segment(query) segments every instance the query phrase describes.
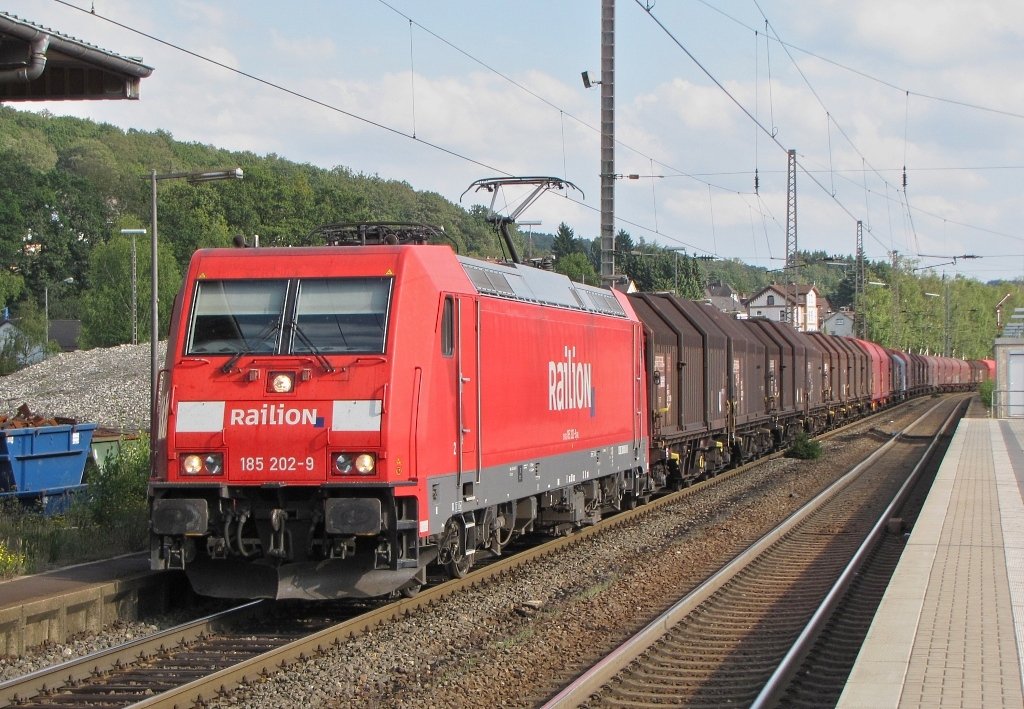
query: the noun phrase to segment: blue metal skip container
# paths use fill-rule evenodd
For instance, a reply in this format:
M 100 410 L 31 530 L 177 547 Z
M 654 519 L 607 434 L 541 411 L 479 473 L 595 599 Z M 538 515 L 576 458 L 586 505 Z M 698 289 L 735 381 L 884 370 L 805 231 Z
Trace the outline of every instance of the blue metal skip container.
M 79 423 L 0 430 L 0 497 L 40 498 L 46 507 L 51 507 L 50 498 L 67 495 L 83 486 L 83 473 L 96 423 Z

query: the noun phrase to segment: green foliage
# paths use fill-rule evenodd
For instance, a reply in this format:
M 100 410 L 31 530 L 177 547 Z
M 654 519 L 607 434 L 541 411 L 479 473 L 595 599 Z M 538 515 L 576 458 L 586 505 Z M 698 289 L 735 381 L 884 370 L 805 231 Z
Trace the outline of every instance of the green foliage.
M 900 260 L 895 270 L 888 264 L 873 264 L 866 280 L 885 284 L 884 286 L 868 285 L 864 295 L 864 313 L 868 338 L 890 347 L 922 354 L 949 354 L 956 357 L 971 359 L 990 358 L 997 331 L 995 306 L 1008 293 L 1012 297 L 1003 305 L 1005 313 L 1024 304 L 1024 289 L 1021 284 L 984 284 L 972 279 L 929 272 L 918 273 L 910 270 L 914 263 Z
M 823 450 L 821 443 L 811 438 L 806 433 L 802 432 L 796 436 L 794 441 L 786 453 L 786 457 L 808 460 L 815 460 L 821 457 Z
M 180 280 L 195 249 L 228 245 L 238 233 L 252 242 L 257 234 L 263 246 L 305 244 L 312 229 L 324 223 L 364 221 L 410 221 L 439 225 L 444 231 L 439 241 L 462 253 L 491 257 L 501 254 L 498 239 L 480 207 L 464 209 L 433 192 L 416 192 L 405 182 L 355 173 L 342 166 L 330 170 L 294 163 L 274 155 L 262 157 L 249 152 L 231 152 L 204 145 L 176 142 L 168 132 L 125 131 L 106 124 L 0 107 L 0 305 L 10 305 L 12 318 L 22 318 L 30 301 L 41 306 L 44 290 L 50 287 L 50 317 L 83 319 L 82 346 L 107 346 L 130 341 L 130 268 L 119 227 L 151 226 L 151 173 L 186 172 L 239 165 L 245 172 L 244 180 L 192 185 L 183 180 L 158 181 L 157 205 L 160 252 L 160 321 L 163 334 Z M 138 249 L 138 293 L 140 340 L 149 336 L 149 248 Z M 74 278 L 54 297 L 53 285 Z
M 671 291 L 683 298 L 692 299 L 702 299 L 704 295 L 706 276 L 699 261 L 679 250 L 665 248 L 646 243 L 642 238 L 631 251 L 616 253 L 616 265 L 619 272 L 626 275 L 640 291 L 650 292 Z M 617 243 L 633 243 L 631 239 L 622 239 L 624 232 L 620 232 Z
M 0 539 L 0 579 L 7 578 L 24 573 L 27 563 L 27 557 L 21 552 L 8 548 L 4 541 Z
M 552 247 L 552 254 L 557 261 L 575 253 L 582 251 L 579 244 L 576 239 L 574 231 L 566 224 L 563 221 L 559 226 Z
M 619 253 L 631 253 L 636 247 L 630 234 L 622 228 L 615 236 L 615 251 Z
M 5 305 L 14 301 L 24 290 L 24 279 L 18 274 L 0 270 L 0 310 Z
M 554 270 L 567 276 L 575 282 L 596 285 L 600 285 L 600 277 L 587 255 L 580 252 L 573 252 L 557 260 L 554 265 Z
M 54 516 L 44 516 L 38 507 L 27 506 L 16 500 L 0 501 L 0 578 L 26 573 L 33 573 L 52 568 L 139 550 L 145 547 L 148 537 L 147 502 L 147 485 L 149 470 L 149 442 L 144 436 L 136 440 L 122 441 L 118 455 L 109 457 L 99 469 L 91 468 L 87 474 L 88 489 L 76 499 L 66 513 Z
M 987 408 L 992 408 L 993 395 L 995 383 L 990 380 L 979 383 L 979 395 L 981 403 Z
M 129 278 L 123 247 L 103 250 L 120 239 L 119 227 L 151 225 L 151 175 L 239 166 L 245 171 L 245 179 L 193 185 L 183 180 L 159 181 L 157 193 L 160 252 L 160 323 L 164 334 L 174 295 L 194 249 L 226 245 L 238 234 L 267 246 L 305 245 L 312 230 L 323 223 L 362 221 L 414 221 L 444 227 L 439 241 L 466 255 L 497 258 L 503 249 L 482 205 L 463 208 L 432 192 L 419 192 L 403 181 L 356 173 L 341 165 L 328 170 L 270 155 L 228 151 L 207 145 L 177 142 L 165 131 L 122 130 L 109 124 L 0 107 L 0 305 L 9 305 L 13 319 L 24 318 L 30 301 L 41 308 L 46 287 L 50 288 L 50 317 L 83 319 L 83 346 L 119 344 L 130 340 Z M 899 349 L 976 358 L 989 356 L 995 331 L 995 304 L 1009 292 L 1004 313 L 1024 305 L 1024 282 L 987 284 L 914 270 L 913 261 L 868 263 L 867 279 L 885 283 L 888 287 L 868 286 L 861 303 L 854 303 L 853 258 L 818 252 L 798 253 L 800 281 L 815 284 L 834 306 L 860 306 L 870 338 Z M 702 299 L 707 282 L 722 282 L 747 295 L 787 275 L 734 260 L 711 259 L 645 242 L 621 229 L 616 236 L 615 268 L 646 291 L 674 291 L 682 297 Z M 520 253 L 531 259 L 555 255 L 559 270 L 576 279 L 596 283 L 601 266 L 600 239 L 579 236 L 568 223 L 560 223 L 556 235 L 512 233 Z M 139 249 L 140 340 L 148 336 L 148 249 Z M 948 287 L 950 307 L 946 313 L 943 299 L 924 296 L 926 292 L 945 294 Z M 52 290 L 70 276 L 73 284 Z M 585 256 L 592 268 L 587 269 L 577 254 Z
M 28 301 L 22 310 L 21 315 L 15 323 L 15 327 L 0 344 L 0 376 L 14 372 L 29 364 L 47 350 L 45 330 L 46 326 L 42 310 L 38 309 L 34 302 Z
M 84 504 L 94 524 L 105 531 L 107 535 L 131 548 L 141 548 L 146 541 L 147 518 L 147 487 L 150 465 L 150 450 L 148 436 L 142 435 L 136 440 L 121 440 L 117 455 L 109 455 L 102 465 L 91 472 L 88 478 L 88 487 Z
M 82 297 L 80 311 L 82 326 L 79 341 L 82 347 L 107 347 L 131 341 L 131 292 L 132 288 L 131 265 L 132 237 L 119 234 L 108 242 L 95 247 L 90 255 L 88 277 L 93 286 Z M 151 325 L 151 243 L 147 237 L 136 237 L 136 290 L 136 309 L 139 342 L 148 341 Z M 159 245 L 158 276 L 160 336 L 165 336 L 174 299 L 182 280 L 177 263 L 169 246 L 161 240 Z

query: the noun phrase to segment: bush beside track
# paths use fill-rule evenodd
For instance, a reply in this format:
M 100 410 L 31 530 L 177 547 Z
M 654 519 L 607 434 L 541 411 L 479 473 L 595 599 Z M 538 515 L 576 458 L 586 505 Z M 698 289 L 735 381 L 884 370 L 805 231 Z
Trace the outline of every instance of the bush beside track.
M 88 470 L 89 491 L 78 498 L 67 513 L 53 517 L 43 516 L 39 510 L 10 500 L 0 507 L 0 579 L 144 549 L 147 541 L 146 485 L 149 473 L 149 438 L 144 432 L 138 439 L 122 443 L 120 456 L 100 470 Z M 76 419 L 134 435 L 148 430 L 150 349 L 148 343 L 62 353 L 0 379 L 0 413 L 12 414 L 23 402 L 35 413 Z

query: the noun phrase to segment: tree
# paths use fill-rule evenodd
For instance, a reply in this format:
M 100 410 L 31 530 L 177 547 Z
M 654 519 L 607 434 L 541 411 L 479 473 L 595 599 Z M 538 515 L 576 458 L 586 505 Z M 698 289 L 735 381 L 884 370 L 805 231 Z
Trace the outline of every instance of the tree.
M 691 256 L 686 255 L 680 257 L 677 265 L 678 273 L 675 279 L 677 284 L 676 289 L 677 293 L 681 298 L 695 299 L 704 299 L 707 283 L 707 277 L 699 261 Z
M 848 269 L 842 281 L 840 281 L 835 290 L 828 294 L 829 301 L 834 309 L 844 307 L 855 308 L 856 275 L 854 269 Z
M 27 365 L 46 351 L 46 321 L 43 313 L 30 298 L 20 305 L 14 333 L 0 343 L 0 375 L 9 374 Z
M 575 235 L 573 230 L 563 222 L 559 225 L 552 247 L 553 256 L 557 261 L 578 251 Z
M 176 263 L 183 268 L 197 249 L 202 248 L 230 246 L 232 234 L 223 212 L 216 189 L 225 187 L 217 183 L 189 185 L 177 180 L 161 186 L 159 191 L 158 226 L 158 235 L 160 243 L 169 245 Z
M 623 229 L 620 229 L 615 238 L 614 247 L 614 251 L 619 254 L 629 254 L 636 248 L 631 235 Z
M 554 270 L 567 276 L 572 280 L 576 282 L 592 285 L 598 285 L 600 282 L 600 278 L 587 256 L 577 251 L 555 261 Z
M 6 270 L 0 270 L 0 313 L 4 307 L 8 307 L 24 292 L 24 279 L 18 274 L 10 272 Z
M 80 342 L 83 347 L 107 347 L 130 342 L 132 326 L 131 307 L 131 240 L 123 235 L 117 235 L 108 242 L 95 247 L 89 262 L 89 279 L 92 286 L 83 295 Z M 159 246 L 159 318 L 161 333 L 165 332 L 173 303 L 182 280 L 170 246 L 162 242 Z M 148 240 L 137 245 L 137 318 L 139 341 L 148 341 L 151 327 L 150 244 Z

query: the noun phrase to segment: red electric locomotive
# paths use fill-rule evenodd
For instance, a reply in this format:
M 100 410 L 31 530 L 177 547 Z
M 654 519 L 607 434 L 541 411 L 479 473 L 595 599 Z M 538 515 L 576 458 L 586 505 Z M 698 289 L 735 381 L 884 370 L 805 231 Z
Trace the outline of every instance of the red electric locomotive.
M 326 229 L 332 245 L 319 247 L 199 250 L 193 257 L 173 314 L 165 369 L 160 376 L 154 474 L 150 484 L 152 568 L 185 570 L 198 593 L 211 596 L 328 599 L 413 591 L 426 580 L 426 566 L 435 560 L 455 576 L 466 573 L 479 549 L 499 553 L 513 536 L 531 530 L 562 532 L 596 521 L 604 513 L 649 496 L 647 406 L 641 327 L 626 297 L 613 291 L 577 284 L 556 273 L 457 256 L 449 247 L 430 245 L 418 225 L 376 225 Z

